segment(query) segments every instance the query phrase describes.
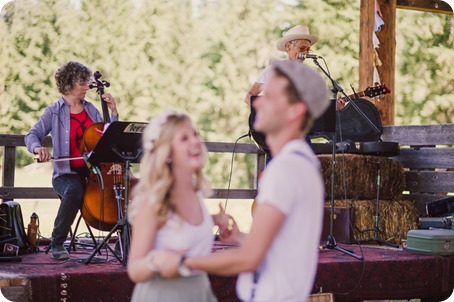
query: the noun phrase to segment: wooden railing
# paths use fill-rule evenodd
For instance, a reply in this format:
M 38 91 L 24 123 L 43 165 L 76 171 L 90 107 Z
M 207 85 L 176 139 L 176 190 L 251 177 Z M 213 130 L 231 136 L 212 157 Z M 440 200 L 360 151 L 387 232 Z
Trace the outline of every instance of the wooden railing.
M 406 170 L 406 190 L 409 195 L 405 195 L 405 199 L 414 201 L 421 214 L 425 212 L 425 206 L 426 202 L 437 199 L 450 192 L 454 192 L 454 124 L 437 124 L 435 125 L 395 126 L 384 127 L 382 138 L 385 141 L 392 141 L 397 142 L 401 145 L 400 155 L 393 158 L 401 162 Z
M 433 125 L 391 126 L 384 127 L 382 137 L 383 141 L 392 141 L 397 142 L 401 145 L 400 155 L 393 158 L 401 162 L 406 170 L 405 199 L 414 201 L 420 212 L 424 214 L 425 203 L 438 198 L 447 193 L 454 192 L 454 124 L 437 124 Z M 14 177 L 16 165 L 16 147 L 24 147 L 24 135 L 8 135 L 2 134 L 0 138 L 0 146 L 4 146 L 3 171 L 3 181 L 0 190 L 0 199 L 58 198 L 51 188 L 29 187 L 14 187 Z M 206 142 L 209 152 L 233 152 L 257 155 L 257 173 L 264 169 L 264 154 L 253 144 L 241 144 Z M 230 189 L 228 193 L 226 189 L 215 189 L 213 198 L 224 198 L 228 196 L 233 199 L 248 199 L 256 197 L 256 188 L 248 189 Z M 50 147 L 51 143 L 48 137 L 43 142 L 44 146 Z
M 6 200 L 19 199 L 52 199 L 58 197 L 51 187 L 16 187 L 14 183 L 16 164 L 16 147 L 25 147 L 24 139 L 24 135 L 0 134 L 0 146 L 4 147 L 3 161 L 2 166 L 2 185 L 0 188 L 0 199 Z M 226 152 L 231 153 L 256 154 L 256 175 L 265 168 L 265 154 L 253 144 L 240 143 L 236 144 L 232 143 L 207 142 L 206 145 L 209 152 L 224 153 Z M 215 199 L 228 197 L 232 199 L 251 199 L 255 198 L 257 192 L 256 187 L 248 189 L 214 189 L 212 198 Z M 46 147 L 51 147 L 51 141 L 50 137 L 46 137 L 41 144 Z

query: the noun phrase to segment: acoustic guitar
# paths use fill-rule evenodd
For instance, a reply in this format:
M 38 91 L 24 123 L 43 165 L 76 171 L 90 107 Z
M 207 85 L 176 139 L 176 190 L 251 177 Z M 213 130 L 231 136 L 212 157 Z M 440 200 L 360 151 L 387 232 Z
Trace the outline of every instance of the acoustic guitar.
M 255 142 L 260 149 L 267 153 L 270 151 L 266 143 L 266 138 L 264 134 L 260 132 L 255 130 L 253 124 L 254 124 L 256 112 L 253 106 L 253 103 L 257 96 L 252 96 L 250 104 L 250 114 L 248 119 L 249 125 L 249 136 L 252 137 Z M 358 99 L 365 96 L 375 99 L 376 98 L 382 98 L 392 91 L 384 84 L 377 84 L 371 87 L 367 87 L 365 90 L 358 93 L 349 95 L 349 99 Z M 343 109 L 339 110 L 340 114 L 346 118 L 341 118 L 341 122 L 346 124 L 341 126 L 342 129 L 350 129 L 349 123 L 353 121 L 347 117 L 351 111 L 356 110 L 355 108 L 347 103 L 347 104 Z M 374 117 L 369 117 L 370 113 L 369 114 L 370 111 L 365 113 L 369 118 L 374 120 L 374 125 L 377 121 L 377 116 L 378 110 L 373 113 Z M 325 116 L 322 116 L 313 123 L 318 125 L 318 121 L 325 118 Z M 372 105 L 376 110 L 375 105 L 369 102 L 370 106 L 364 104 L 370 109 Z M 378 113 L 378 121 L 380 124 L 380 131 L 381 129 L 381 121 Z M 367 141 L 368 137 L 360 140 L 361 141 Z M 357 127 L 353 127 L 355 131 L 359 129 Z M 356 138 L 361 135 L 359 132 Z M 309 133 L 313 132 L 312 129 Z M 372 141 L 377 139 L 373 138 Z M 369 131 L 368 133 L 365 135 L 369 135 Z M 364 100 L 365 102 L 369 101 Z

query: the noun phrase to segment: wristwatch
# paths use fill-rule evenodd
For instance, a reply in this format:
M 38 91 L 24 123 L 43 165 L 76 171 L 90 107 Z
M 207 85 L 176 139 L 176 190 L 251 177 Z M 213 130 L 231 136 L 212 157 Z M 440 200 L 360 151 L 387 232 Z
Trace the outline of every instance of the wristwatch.
M 187 277 L 191 275 L 191 269 L 185 264 L 186 256 L 183 255 L 180 259 L 179 265 L 178 268 L 178 273 L 183 277 Z

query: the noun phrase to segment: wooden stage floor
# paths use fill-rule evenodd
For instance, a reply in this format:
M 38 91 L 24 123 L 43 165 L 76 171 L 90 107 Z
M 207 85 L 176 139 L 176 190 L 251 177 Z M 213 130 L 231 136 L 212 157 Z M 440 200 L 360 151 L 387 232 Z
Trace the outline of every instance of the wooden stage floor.
M 318 271 L 313 290 L 314 294 L 320 291 L 334 293 L 336 301 L 351 301 L 397 299 L 401 300 L 418 298 L 424 301 L 443 301 L 451 295 L 454 285 L 454 256 L 442 256 L 414 253 L 399 249 L 376 246 L 362 246 L 362 250 L 356 245 L 338 245 L 356 254 L 364 256 L 364 262 L 334 249 L 325 249 L 320 251 Z M 51 259 L 50 254 L 44 254 L 42 245 L 40 253 L 23 255 L 20 262 L 0 261 L 0 285 L 3 295 L 15 301 L 123 301 L 129 301 L 134 285 L 127 277 L 126 268 L 109 253 L 103 251 L 101 255 L 96 255 L 88 265 L 82 262 L 90 256 L 92 250 L 77 249 L 68 261 L 56 261 Z M 235 292 L 236 277 L 209 276 L 219 301 L 238 301 Z M 229 247 L 215 243 L 213 252 L 221 252 Z

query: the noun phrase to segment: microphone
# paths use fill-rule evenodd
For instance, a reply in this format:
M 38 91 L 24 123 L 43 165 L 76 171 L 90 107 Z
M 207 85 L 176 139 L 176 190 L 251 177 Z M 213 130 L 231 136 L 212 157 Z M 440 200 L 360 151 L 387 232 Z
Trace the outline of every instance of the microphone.
M 318 55 L 312 54 L 306 54 L 302 53 L 298 55 L 298 59 L 302 59 L 303 60 L 307 58 L 314 59 L 322 58 L 323 57 Z

